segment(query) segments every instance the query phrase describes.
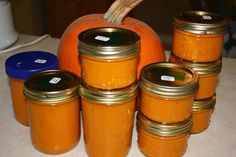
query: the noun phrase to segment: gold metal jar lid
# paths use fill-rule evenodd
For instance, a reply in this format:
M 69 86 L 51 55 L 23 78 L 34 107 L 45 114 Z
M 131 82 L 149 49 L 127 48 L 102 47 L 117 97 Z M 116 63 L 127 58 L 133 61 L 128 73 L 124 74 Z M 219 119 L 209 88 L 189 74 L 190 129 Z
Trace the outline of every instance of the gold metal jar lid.
M 178 11 L 174 17 L 174 29 L 196 34 L 225 34 L 228 30 L 228 20 L 225 18 L 217 14 L 209 12 L 201 11 L 180 11 L 179 13 Z
M 141 89 L 155 95 L 166 98 L 176 98 L 183 97 L 195 94 L 199 87 L 198 77 L 197 73 L 190 68 L 185 66 L 172 63 L 162 63 L 158 62 L 160 63 L 153 63 L 145 66 L 141 71 L 140 79 L 139 83 Z
M 24 85 L 24 94 L 28 99 L 36 102 L 47 103 L 53 103 L 62 102 L 74 97 L 78 96 L 78 89 L 79 83 L 80 81 L 78 76 L 70 72 L 62 70 L 49 70 L 31 75 L 25 82 Z
M 216 95 L 213 96 L 207 99 L 199 100 L 195 100 L 193 104 L 193 111 L 200 111 L 209 109 L 213 109 L 216 103 Z
M 81 80 L 81 83 L 79 89 L 80 96 L 85 99 L 92 102 L 99 103 L 107 105 L 111 105 L 123 103 L 129 101 L 137 96 L 138 92 L 138 85 L 137 81 L 130 85 L 130 86 L 123 88 L 111 90 L 103 90 L 91 87 L 92 86 L 89 86 L 83 82 Z
M 137 117 L 137 126 L 138 128 L 143 130 L 151 134 L 153 134 L 159 136 L 166 136 L 164 137 L 172 136 L 176 136 L 184 134 L 186 134 L 190 133 L 192 126 L 192 117 L 190 116 L 189 118 L 182 122 L 171 124 L 164 124 L 153 121 L 147 118 L 140 112 L 138 112 Z
M 136 55 L 138 55 L 140 50 L 140 36 L 134 32 L 126 29 L 113 27 L 99 27 L 101 28 L 97 28 L 89 29 L 80 33 L 78 37 L 79 40 L 78 45 L 79 51 L 81 55 L 91 56 L 94 57 L 104 59 L 117 59 L 124 58 Z
M 175 63 L 179 63 L 184 65 L 190 67 L 200 75 L 215 74 L 219 73 L 220 71 L 221 73 L 222 65 L 222 60 L 221 58 L 216 61 L 210 62 L 193 62 L 182 59 L 176 56 L 172 53 L 171 55 L 170 62 L 172 58 Z

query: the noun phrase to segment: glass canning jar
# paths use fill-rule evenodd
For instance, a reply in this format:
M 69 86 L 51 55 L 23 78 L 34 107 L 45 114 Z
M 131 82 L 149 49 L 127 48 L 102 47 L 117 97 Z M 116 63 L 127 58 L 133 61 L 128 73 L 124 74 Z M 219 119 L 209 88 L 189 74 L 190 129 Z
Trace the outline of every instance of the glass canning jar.
M 140 37 L 136 33 L 126 29 L 110 27 L 90 29 L 80 33 L 78 38 L 79 38 L 78 46 L 80 55 L 81 71 L 81 77 L 85 83 L 93 87 L 101 89 L 113 89 L 122 88 L 131 85 L 137 78 L 137 67 L 139 59 L 140 43 Z
M 224 41 L 224 35 L 228 30 L 228 20 L 221 16 L 214 13 L 201 11 L 181 11 L 176 13 L 174 17 L 173 28 L 174 33 L 173 38 L 172 50 L 175 55 L 181 58 L 189 61 L 200 62 L 209 62 L 218 60 L 221 56 L 222 49 Z
M 191 116 L 187 119 L 185 121 L 172 124 L 164 124 L 156 122 L 153 121 L 144 116 L 140 111 L 137 116 L 137 120 L 138 140 L 138 145 L 140 150 L 145 156 L 152 157 L 182 157 L 187 149 L 187 145 L 192 125 L 192 120 Z
M 172 63 L 160 63 L 156 63 L 150 64 L 144 67 L 141 71 L 141 75 L 139 83 L 141 91 L 140 96 L 140 111 L 148 118 L 154 121 L 162 123 L 174 123 L 182 121 L 186 119 L 191 115 L 193 102 L 195 93 L 198 89 L 198 76 L 196 72 L 187 67 Z
M 111 90 L 102 90 L 88 86 L 88 85 L 81 83 L 79 90 L 81 97 L 83 121 L 84 136 L 85 146 L 88 156 L 93 157 L 123 157 L 127 156 L 131 146 L 133 124 L 134 118 L 135 105 L 137 93 L 138 84 L 135 82 L 129 86 L 121 89 Z
M 23 91 L 24 81 L 31 75 L 38 72 L 51 69 L 58 69 L 58 63 L 57 58 L 55 55 L 48 52 L 40 51 L 26 51 L 28 52 L 24 52 L 18 53 L 7 58 L 6 62 L 5 63 L 5 70 L 8 77 L 11 95 L 13 109 L 16 120 L 22 124 L 28 126 L 28 120 L 27 111 L 24 98 Z
M 70 72 L 62 70 L 48 70 L 35 74 L 31 75 L 24 83 L 24 94 L 26 98 L 26 102 L 28 110 L 30 131 L 31 135 L 31 140 L 34 147 L 41 152 L 48 154 L 59 154 L 64 153 L 68 151 L 74 147 L 79 142 L 80 136 L 80 110 L 78 89 L 79 83 L 79 78 L 74 74 Z

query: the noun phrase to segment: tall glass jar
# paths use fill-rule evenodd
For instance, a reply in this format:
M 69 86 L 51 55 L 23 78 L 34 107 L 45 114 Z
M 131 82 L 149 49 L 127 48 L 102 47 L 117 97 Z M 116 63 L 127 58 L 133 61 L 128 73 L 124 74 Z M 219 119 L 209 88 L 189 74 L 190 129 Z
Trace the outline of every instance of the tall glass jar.
M 164 124 L 156 122 L 153 121 L 144 116 L 140 111 L 137 116 L 137 120 L 138 140 L 138 144 L 139 148 L 144 155 L 150 157 L 182 157 L 187 149 L 187 145 L 192 125 L 192 120 L 191 116 L 187 119 L 185 121 L 173 124 Z
M 81 83 L 79 90 L 81 97 L 83 120 L 84 137 L 85 145 L 88 156 L 93 157 L 125 157 L 128 153 L 131 146 L 132 133 L 134 116 L 135 106 L 138 84 L 136 82 L 125 88 L 114 90 L 101 90 L 88 86 L 85 84 Z
M 110 27 L 100 28 L 90 29 L 83 32 L 79 34 L 79 46 L 81 69 L 81 76 L 84 82 L 93 87 L 101 89 L 114 89 L 123 88 L 132 84 L 136 80 L 137 76 L 137 67 L 139 58 L 140 42 L 140 37 L 136 33 L 126 29 Z
M 26 106 L 24 98 L 23 91 L 24 81 L 30 76 L 35 73 L 51 69 L 58 69 L 58 63 L 57 58 L 55 55 L 48 52 L 40 51 L 26 51 L 28 52 L 23 52 L 13 55 L 8 58 L 7 59 L 5 63 L 5 69 L 6 73 L 8 76 L 12 102 L 13 109 L 16 120 L 22 124 L 28 126 L 28 119 Z
M 179 11 L 174 17 L 173 29 L 174 29 L 173 41 L 172 50 L 175 55 L 181 58 L 189 61 L 200 62 L 210 62 L 218 60 L 221 56 L 222 49 L 224 41 L 224 35 L 228 30 L 228 20 L 221 16 L 214 13 L 207 12 L 201 11 Z
M 47 154 L 60 154 L 70 150 L 79 142 L 80 136 L 80 117 L 79 94 L 78 95 L 79 78 L 74 74 L 66 71 L 58 70 L 48 70 L 32 75 L 25 81 L 24 86 L 24 94 L 26 98 L 26 103 L 28 108 L 29 122 L 32 143 L 35 148 L 40 151 Z
M 140 111 L 148 118 L 154 121 L 162 123 L 174 123 L 183 121 L 191 115 L 193 102 L 195 93 L 198 89 L 198 76 L 196 72 L 187 67 L 176 64 L 170 63 L 154 63 L 146 66 L 141 70 L 141 75 L 139 83 L 141 88 L 140 101 Z

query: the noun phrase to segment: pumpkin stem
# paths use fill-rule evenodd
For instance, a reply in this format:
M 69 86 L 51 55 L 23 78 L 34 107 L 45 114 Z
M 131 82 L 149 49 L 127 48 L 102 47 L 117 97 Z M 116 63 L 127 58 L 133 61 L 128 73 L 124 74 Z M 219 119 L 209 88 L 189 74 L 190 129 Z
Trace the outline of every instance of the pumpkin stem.
M 129 12 L 141 2 L 144 0 L 116 0 L 110 7 L 106 13 L 104 14 L 103 18 L 107 20 L 108 23 L 114 23 L 120 25 L 121 25 L 124 18 Z

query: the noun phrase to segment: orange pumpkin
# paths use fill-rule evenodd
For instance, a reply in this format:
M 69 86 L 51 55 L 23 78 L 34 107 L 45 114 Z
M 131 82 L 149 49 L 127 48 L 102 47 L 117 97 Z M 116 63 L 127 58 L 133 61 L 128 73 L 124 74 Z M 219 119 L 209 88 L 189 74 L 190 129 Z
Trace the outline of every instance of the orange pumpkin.
M 139 71 L 137 75 L 139 78 L 140 71 L 142 67 L 150 63 L 156 62 L 165 61 L 165 57 L 164 52 L 161 41 L 156 33 L 153 29 L 143 22 L 139 20 L 129 17 L 125 17 L 132 8 L 143 0 L 116 0 L 105 14 L 92 14 L 83 16 L 79 18 L 69 25 L 70 26 L 66 29 L 61 38 L 58 49 L 58 55 L 59 65 L 60 69 L 64 69 L 72 72 L 80 76 L 81 69 L 79 60 L 78 43 L 78 34 L 83 31 L 91 28 L 102 27 L 118 27 L 128 29 L 133 31 L 137 33 L 141 38 L 141 46 L 140 59 L 137 71 Z

